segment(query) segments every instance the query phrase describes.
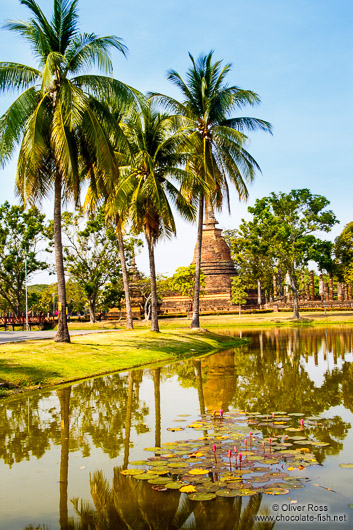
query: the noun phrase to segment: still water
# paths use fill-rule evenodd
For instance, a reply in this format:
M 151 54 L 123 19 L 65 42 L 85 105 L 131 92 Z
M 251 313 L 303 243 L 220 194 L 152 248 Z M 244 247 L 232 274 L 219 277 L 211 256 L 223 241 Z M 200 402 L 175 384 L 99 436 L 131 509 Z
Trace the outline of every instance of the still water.
M 340 464 L 353 464 L 353 330 L 342 327 L 310 330 L 304 329 L 245 331 L 240 335 L 249 341 L 241 347 L 204 357 L 152 368 L 100 377 L 48 392 L 36 393 L 3 402 L 0 406 L 0 529 L 36 529 L 170 529 L 225 530 L 259 528 L 353 528 L 353 469 Z M 120 474 L 124 468 L 147 470 L 146 465 L 131 462 L 170 459 L 168 466 L 181 467 L 192 451 L 203 455 L 194 467 L 214 470 L 199 480 L 213 492 L 226 474 L 236 473 L 238 484 L 252 492 L 251 496 L 218 497 L 207 502 L 191 501 L 187 494 L 177 490 L 155 491 L 147 481 Z M 266 487 L 253 495 L 262 480 L 257 474 L 267 470 L 267 480 L 282 493 L 289 476 L 293 475 L 292 488 L 280 495 L 267 495 Z M 229 471 L 224 454 L 235 442 L 243 453 L 243 469 L 229 460 Z M 179 448 L 179 454 L 162 455 L 144 449 L 162 447 L 174 450 Z M 254 517 L 268 514 L 278 519 L 266 524 L 254 521 Z M 221 409 L 225 412 L 223 421 L 212 413 Z M 213 451 L 214 436 L 218 433 L 217 452 Z M 256 469 L 250 459 L 261 461 Z M 298 451 L 304 459 L 299 466 Z M 184 443 L 183 451 L 175 443 Z M 160 471 L 159 478 L 169 476 Z M 173 479 L 183 479 L 179 473 Z

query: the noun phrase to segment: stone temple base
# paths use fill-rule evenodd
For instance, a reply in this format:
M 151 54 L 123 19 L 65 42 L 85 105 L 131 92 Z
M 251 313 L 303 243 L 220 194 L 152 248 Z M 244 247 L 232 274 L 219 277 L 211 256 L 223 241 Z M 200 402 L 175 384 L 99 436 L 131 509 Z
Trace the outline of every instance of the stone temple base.
M 208 295 L 208 294 L 200 297 L 200 312 L 221 312 L 219 311 L 230 312 L 237 311 L 237 306 L 232 305 L 230 301 L 230 294 L 229 293 L 220 293 Z M 161 306 L 161 314 L 183 314 L 188 313 L 189 303 L 190 305 L 190 299 L 185 296 L 175 296 L 164 297 Z

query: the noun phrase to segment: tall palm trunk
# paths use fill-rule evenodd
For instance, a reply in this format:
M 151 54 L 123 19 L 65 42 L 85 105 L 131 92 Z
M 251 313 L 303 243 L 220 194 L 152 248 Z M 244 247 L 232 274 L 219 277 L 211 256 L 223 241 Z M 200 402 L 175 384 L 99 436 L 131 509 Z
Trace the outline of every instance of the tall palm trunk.
M 126 317 L 126 329 L 133 329 L 133 322 L 132 313 L 128 275 L 126 264 L 124 249 L 124 244 L 123 239 L 122 232 L 120 228 L 117 229 L 120 261 L 122 270 L 123 281 L 125 297 Z
M 292 273 L 289 274 L 291 289 L 292 289 L 293 297 L 293 318 L 298 319 L 300 318 L 299 309 L 299 299 L 298 288 L 296 282 Z
M 154 240 L 153 235 L 149 234 L 145 234 L 146 239 L 148 247 L 150 270 L 151 294 L 151 331 L 159 332 L 158 315 L 157 287 L 156 280 L 155 262 L 154 255 Z
M 55 255 L 58 290 L 58 300 L 61 305 L 61 309 L 59 312 L 59 318 L 57 332 L 55 338 L 55 342 L 70 342 L 70 337 L 67 324 L 66 307 L 66 294 L 65 279 L 63 259 L 62 236 L 61 222 L 62 218 L 61 212 L 62 194 L 62 178 L 60 172 L 58 171 L 55 178 L 54 209 L 54 239 Z
M 70 434 L 69 417 L 71 386 L 57 391 L 60 403 L 61 425 L 61 448 L 60 471 L 60 497 L 59 506 L 60 528 L 64 530 L 68 528 L 68 483 L 69 461 L 69 436 Z
M 259 278 L 257 281 L 258 298 L 258 305 L 261 306 L 262 302 L 261 284 L 261 280 Z
M 131 428 L 132 409 L 133 397 L 133 375 L 130 370 L 128 377 L 128 395 L 126 409 L 125 437 L 124 444 L 124 458 L 123 469 L 127 469 L 129 461 L 130 442 Z
M 201 263 L 202 239 L 203 226 L 204 206 L 204 197 L 201 195 L 200 200 L 198 216 L 198 229 L 197 234 L 196 255 L 195 264 L 196 268 L 195 273 L 195 284 L 194 293 L 193 312 L 193 316 L 190 328 L 200 328 L 199 312 L 200 302 L 200 285 Z
M 155 447 L 161 447 L 161 407 L 160 384 L 160 375 L 162 369 L 158 368 L 153 371 L 154 392 L 155 410 Z

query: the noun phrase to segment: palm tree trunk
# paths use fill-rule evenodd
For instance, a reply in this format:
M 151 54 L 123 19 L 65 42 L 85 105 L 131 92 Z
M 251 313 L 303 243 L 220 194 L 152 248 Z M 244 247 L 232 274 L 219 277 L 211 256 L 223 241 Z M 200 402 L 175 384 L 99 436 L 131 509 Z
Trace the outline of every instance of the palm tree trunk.
M 69 416 L 71 387 L 67 387 L 62 390 L 58 390 L 57 393 L 60 402 L 61 416 L 61 448 L 60 471 L 60 495 L 59 506 L 60 528 L 64 530 L 68 528 L 68 483 L 69 461 L 69 434 L 70 436 Z
M 126 409 L 125 437 L 124 444 L 124 458 L 123 469 L 127 469 L 129 461 L 130 442 L 131 428 L 132 409 L 133 397 L 133 375 L 130 370 L 128 377 L 128 395 Z
M 62 181 L 61 174 L 57 171 L 55 179 L 54 210 L 54 241 L 55 255 L 58 290 L 58 300 L 61 305 L 61 309 L 59 312 L 59 317 L 57 331 L 54 341 L 59 342 L 63 342 L 70 343 L 70 337 L 67 324 L 66 307 L 66 294 L 65 277 L 63 259 L 62 239 L 61 218 L 62 220 L 61 211 L 61 203 L 62 199 L 61 195 L 62 189 Z
M 151 331 L 159 332 L 158 317 L 157 287 L 156 282 L 155 260 L 154 257 L 154 244 L 153 235 L 146 235 L 146 239 L 148 247 L 150 270 L 151 294 Z
M 257 281 L 258 298 L 258 305 L 261 306 L 262 302 L 261 284 L 261 280 L 259 278 Z
M 197 388 L 201 415 L 205 415 L 206 413 L 206 409 L 204 399 L 203 385 L 202 376 L 201 361 L 199 360 L 194 359 L 193 361 L 195 377 L 196 386 Z
M 162 369 L 158 368 L 153 371 L 154 392 L 155 410 L 155 447 L 161 447 L 161 408 L 160 385 L 160 375 Z
M 120 228 L 117 229 L 118 239 L 119 253 L 122 271 L 124 290 L 125 296 L 126 318 L 126 329 L 133 329 L 133 322 L 132 313 L 128 275 L 125 258 L 123 237 Z
M 291 273 L 289 274 L 290 282 L 293 294 L 293 318 L 298 319 L 300 318 L 299 311 L 299 299 L 298 288 L 294 279 L 293 275 Z
M 190 328 L 200 328 L 199 312 L 200 304 L 200 285 L 201 263 L 202 239 L 203 224 L 204 206 L 204 197 L 201 195 L 200 200 L 198 216 L 198 227 L 197 236 L 196 255 L 195 264 L 196 268 L 195 273 L 195 284 L 194 293 L 193 312 L 193 316 Z

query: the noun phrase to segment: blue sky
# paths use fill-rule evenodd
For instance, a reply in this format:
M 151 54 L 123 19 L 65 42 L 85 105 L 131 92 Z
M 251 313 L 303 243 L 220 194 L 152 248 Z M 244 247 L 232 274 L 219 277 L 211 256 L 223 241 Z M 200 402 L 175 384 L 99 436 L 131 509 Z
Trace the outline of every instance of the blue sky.
M 352 218 L 353 201 L 352 186 L 353 149 L 351 130 L 353 121 L 353 3 L 349 0 L 254 0 L 250 2 L 225 0 L 221 2 L 193 0 L 162 1 L 79 0 L 81 30 L 104 35 L 115 34 L 123 38 L 130 51 L 126 60 L 116 52 L 114 56 L 114 76 L 142 91 L 159 91 L 178 97 L 176 90 L 166 79 L 166 70 L 173 68 L 183 75 L 189 66 L 188 51 L 195 56 L 213 49 L 215 58 L 233 63 L 228 82 L 257 92 L 262 100 L 261 106 L 242 110 L 242 115 L 256 116 L 271 121 L 274 129 L 274 136 L 261 133 L 252 134 L 248 148 L 263 170 L 251 187 L 248 204 L 239 203 L 234 189 L 232 195 L 232 213 L 216 214 L 222 228 L 236 228 L 242 217 L 247 217 L 247 206 L 272 191 L 287 192 L 294 188 L 310 188 L 311 192 L 326 195 L 340 222 L 329 237 L 335 237 Z M 158 272 L 172 273 L 176 267 L 191 263 L 197 229 L 178 221 L 178 239 L 158 244 L 156 255 Z M 35 64 L 25 44 L 8 32 L 0 31 L 1 59 Z M 0 171 L 1 200 L 15 201 L 14 188 L 15 162 Z M 1 0 L 0 19 L 26 19 L 29 12 L 16 0 Z M 148 272 L 147 255 L 143 252 L 137 260 L 141 270 Z M 46 13 L 50 13 L 53 0 L 40 0 L 40 4 Z M 1 96 L 0 113 L 5 110 L 12 98 Z M 45 204 L 45 211 L 50 215 L 52 206 Z

